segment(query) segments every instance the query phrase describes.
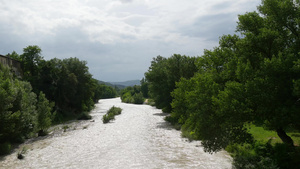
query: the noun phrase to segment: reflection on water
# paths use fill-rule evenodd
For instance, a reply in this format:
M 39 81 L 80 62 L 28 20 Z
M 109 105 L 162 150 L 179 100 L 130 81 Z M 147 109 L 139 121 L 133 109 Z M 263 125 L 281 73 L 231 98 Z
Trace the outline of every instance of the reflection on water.
M 225 152 L 220 152 L 212 155 L 204 152 L 199 141 L 189 142 L 180 136 L 180 131 L 175 130 L 166 122 L 163 119 L 165 115 L 159 110 L 147 105 L 143 105 L 123 104 L 118 97 L 117 99 L 111 99 L 101 100 L 92 113 L 94 121 L 83 122 L 79 125 L 69 124 L 67 132 L 56 132 L 52 134 L 46 139 L 41 139 L 21 145 L 29 148 L 24 160 L 17 160 L 17 152 L 5 157 L 0 163 L 0 168 L 211 168 L 216 169 L 231 168 L 231 157 Z M 116 116 L 116 120 L 107 124 L 102 124 L 102 117 L 112 105 L 123 108 L 122 115 Z

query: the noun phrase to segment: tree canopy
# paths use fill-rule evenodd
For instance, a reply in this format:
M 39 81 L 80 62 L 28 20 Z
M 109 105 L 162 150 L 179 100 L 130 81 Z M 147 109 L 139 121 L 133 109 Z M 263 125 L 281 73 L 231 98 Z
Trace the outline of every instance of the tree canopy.
M 172 98 L 170 93 L 175 89 L 175 83 L 179 81 L 181 77 L 189 78 L 193 76 L 197 69 L 195 64 L 196 58 L 194 57 L 182 56 L 178 54 L 175 54 L 169 58 L 165 58 L 161 56 L 157 56 L 155 59 L 154 57 L 149 69 L 145 74 L 146 81 L 148 82 L 149 88 L 149 93 L 153 98 L 157 107 L 162 109 L 167 112 L 171 112 L 171 107 L 170 103 L 172 102 Z
M 237 143 L 251 142 L 251 136 L 247 129 L 247 124 L 253 123 L 261 125 L 268 129 L 276 131 L 281 140 L 286 144 L 293 145 L 293 140 L 286 133 L 286 129 L 294 129 L 299 130 L 300 113 L 299 94 L 299 84 L 300 72 L 299 74 L 300 45 L 299 32 L 300 16 L 299 1 L 285 0 L 263 0 L 261 5 L 258 8 L 258 12 L 250 12 L 239 16 L 237 31 L 241 35 L 225 35 L 220 38 L 219 46 L 211 50 L 206 50 L 201 58 L 199 58 L 197 64 L 198 72 L 190 79 L 183 79 L 176 85 L 176 89 L 172 92 L 173 100 L 172 104 L 173 110 L 171 116 L 172 120 L 182 125 L 184 129 L 188 130 L 193 137 L 201 139 L 206 150 L 211 152 L 220 150 L 230 144 Z

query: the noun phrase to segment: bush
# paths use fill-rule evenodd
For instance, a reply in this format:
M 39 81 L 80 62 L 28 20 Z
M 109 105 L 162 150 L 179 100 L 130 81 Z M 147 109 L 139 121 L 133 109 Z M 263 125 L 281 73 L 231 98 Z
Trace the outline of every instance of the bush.
M 133 103 L 136 104 L 143 104 L 144 102 L 143 94 L 141 92 L 139 93 L 135 93 L 133 96 Z
M 129 103 L 139 104 L 143 104 L 145 99 L 144 100 L 143 93 L 141 92 L 141 88 L 142 87 L 138 86 L 131 87 L 130 86 L 124 89 L 123 90 L 121 94 L 121 98 L 122 102 Z
M 113 114 L 107 114 L 103 116 L 103 123 L 108 123 L 110 120 L 114 120 L 115 119 Z
M 148 100 L 147 104 L 151 106 L 155 106 L 155 103 L 153 99 L 148 99 Z
M 116 119 L 114 118 L 116 115 L 120 115 L 122 110 L 121 108 L 117 107 L 113 107 L 115 106 L 111 107 L 108 111 L 107 114 L 104 115 L 102 119 L 103 121 L 103 123 L 107 123 L 111 120 L 112 120 Z

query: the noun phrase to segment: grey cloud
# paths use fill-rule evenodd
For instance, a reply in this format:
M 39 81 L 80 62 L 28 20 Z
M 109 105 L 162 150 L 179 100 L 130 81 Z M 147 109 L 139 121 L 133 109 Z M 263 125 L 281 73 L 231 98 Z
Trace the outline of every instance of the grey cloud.
M 125 3 L 129 3 L 133 1 L 134 0 L 119 0 L 120 2 Z
M 210 7 L 210 11 L 216 11 L 215 14 L 204 13 L 196 14 L 191 9 L 195 10 L 194 6 L 198 4 L 198 1 L 187 3 L 185 8 L 181 8 L 179 4 L 172 6 L 168 6 L 169 2 L 155 1 L 139 2 L 132 0 L 120 0 L 123 4 L 107 1 L 100 2 L 95 0 L 87 3 L 79 0 L 75 3 L 67 0 L 57 6 L 60 8 L 48 9 L 49 17 L 42 11 L 36 10 L 25 2 L 17 2 L 7 1 L 6 7 L 10 8 L 10 12 L 0 13 L 0 35 L 1 39 L 0 46 L 0 54 L 7 54 L 14 50 L 20 54 L 23 48 L 29 45 L 38 45 L 42 48 L 44 58 L 48 60 L 55 57 L 60 58 L 76 57 L 82 60 L 86 60 L 91 72 L 96 79 L 107 81 L 119 81 L 135 79 L 141 79 L 151 63 L 152 58 L 161 55 L 165 57 L 170 57 L 173 53 L 183 54 L 191 56 L 197 56 L 201 55 L 204 49 L 209 49 L 218 44 L 218 38 L 223 34 L 234 33 L 236 23 L 237 13 L 227 11 L 234 6 L 230 3 L 223 3 Z M 12 12 L 16 8 L 33 12 L 36 19 L 29 23 L 25 22 L 16 14 Z M 62 18 L 56 16 L 57 11 L 62 13 Z M 45 9 L 50 2 L 43 2 Z M 246 5 L 253 5 L 255 0 L 253 0 Z M 67 6 L 64 4 L 72 4 L 72 7 Z M 186 22 L 181 22 L 187 17 Z M 30 18 L 29 16 L 23 17 Z
M 216 11 L 217 12 L 222 10 L 231 8 L 232 4 L 228 2 L 222 2 L 217 4 L 212 6 L 210 10 L 212 11 Z
M 222 14 L 212 15 L 202 16 L 196 19 L 194 23 L 185 27 L 181 28 L 182 33 L 186 36 L 203 38 L 207 40 L 218 41 L 219 36 L 221 36 L 225 34 L 233 34 L 235 30 L 236 24 L 236 15 L 231 13 L 232 14 Z

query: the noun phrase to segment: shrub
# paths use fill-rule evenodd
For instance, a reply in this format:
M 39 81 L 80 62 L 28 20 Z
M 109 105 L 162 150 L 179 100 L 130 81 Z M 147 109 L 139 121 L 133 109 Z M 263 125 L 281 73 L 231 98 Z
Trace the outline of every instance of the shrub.
M 122 102 L 129 103 L 139 104 L 143 104 L 145 99 L 144 100 L 143 93 L 141 91 L 141 86 L 137 86 L 131 87 L 130 86 L 124 89 L 123 90 L 121 94 L 121 98 Z
M 111 115 L 113 114 L 107 114 L 103 116 L 103 123 L 108 123 L 110 120 L 114 120 L 114 116 Z
M 135 93 L 133 96 L 133 103 L 136 104 L 143 104 L 144 102 L 143 94 L 141 92 L 139 93 Z
M 117 115 L 121 114 L 122 109 L 118 107 L 113 107 L 115 106 L 111 107 L 108 111 L 107 114 L 104 115 L 102 119 L 103 121 L 103 123 L 107 123 L 111 120 L 112 120 L 116 119 L 114 117 Z
M 46 131 L 51 125 L 52 120 L 53 118 L 51 113 L 53 106 L 54 108 L 54 104 L 53 102 L 49 102 L 46 98 L 44 93 L 42 92 L 40 92 L 37 105 L 37 127 L 39 130 L 38 134 L 39 136 L 43 136 L 47 135 L 47 131 Z

